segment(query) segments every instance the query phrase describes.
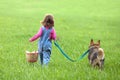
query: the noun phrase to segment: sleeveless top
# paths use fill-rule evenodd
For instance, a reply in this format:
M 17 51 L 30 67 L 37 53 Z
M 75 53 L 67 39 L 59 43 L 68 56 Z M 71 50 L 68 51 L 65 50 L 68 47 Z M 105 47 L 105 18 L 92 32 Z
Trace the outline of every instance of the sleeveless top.
M 40 39 L 38 43 L 38 51 L 40 52 L 44 50 L 50 50 L 51 52 L 52 48 L 52 40 L 50 38 L 50 34 L 53 28 L 50 28 L 46 29 L 43 25 L 42 28 L 42 34 Z

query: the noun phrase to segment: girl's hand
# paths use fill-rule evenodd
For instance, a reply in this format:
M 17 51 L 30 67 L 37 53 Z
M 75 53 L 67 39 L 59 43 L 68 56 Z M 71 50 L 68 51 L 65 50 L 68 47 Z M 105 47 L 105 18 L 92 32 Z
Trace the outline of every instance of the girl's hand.
M 58 42 L 60 39 L 60 37 L 57 36 L 56 39 Z
M 31 38 L 30 37 L 29 42 L 32 42 Z

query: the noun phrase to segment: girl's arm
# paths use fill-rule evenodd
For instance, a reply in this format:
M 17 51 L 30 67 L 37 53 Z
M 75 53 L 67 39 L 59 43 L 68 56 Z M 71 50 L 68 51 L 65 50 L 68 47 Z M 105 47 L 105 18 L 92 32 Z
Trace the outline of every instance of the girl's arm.
M 53 28 L 51 32 L 50 39 L 56 40 L 56 32 L 54 28 Z
M 42 28 L 40 28 L 37 34 L 35 34 L 31 39 L 30 37 L 29 41 L 32 42 L 39 38 L 40 36 L 41 38 L 42 32 Z

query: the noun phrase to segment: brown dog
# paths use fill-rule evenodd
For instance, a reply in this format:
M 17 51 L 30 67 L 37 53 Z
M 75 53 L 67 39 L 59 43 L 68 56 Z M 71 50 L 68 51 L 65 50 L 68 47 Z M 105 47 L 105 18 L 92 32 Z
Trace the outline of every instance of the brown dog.
M 94 43 L 93 39 L 92 38 L 89 46 L 90 52 L 89 50 L 88 58 L 90 63 L 93 67 L 97 66 L 101 69 L 102 69 L 104 64 L 104 58 L 105 60 L 104 56 L 105 58 L 104 52 L 102 48 L 100 48 L 100 41 L 99 39 L 97 43 Z

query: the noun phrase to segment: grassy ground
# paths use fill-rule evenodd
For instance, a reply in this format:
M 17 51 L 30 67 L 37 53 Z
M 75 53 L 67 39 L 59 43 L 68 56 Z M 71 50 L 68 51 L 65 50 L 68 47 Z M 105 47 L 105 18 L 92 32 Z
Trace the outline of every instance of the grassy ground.
M 119 38 L 120 32 L 120 23 L 120 19 L 119 21 L 120 15 L 120 1 L 118 0 L 76 0 L 72 1 L 68 0 L 60 0 L 62 1 L 52 0 L 49 1 L 47 0 L 0 0 L 0 80 L 81 80 L 115 80 L 119 80 L 120 78 L 119 73 L 120 75 L 120 57 L 119 59 L 120 53 L 120 36 Z M 53 49 L 50 63 L 48 67 L 42 68 L 39 63 L 39 61 L 36 63 L 31 64 L 31 63 L 26 62 L 25 54 L 25 50 L 37 50 L 37 41 L 33 42 L 32 44 L 28 42 L 29 38 L 35 34 L 38 30 L 41 25 L 39 21 L 43 19 L 43 15 L 47 13 L 51 13 L 54 15 L 55 19 L 55 26 L 56 32 L 60 39 L 59 43 L 65 52 L 73 59 L 77 59 L 80 54 L 81 54 L 88 49 L 88 45 L 92 37 L 97 43 L 97 40 L 101 39 L 101 47 L 104 49 L 105 53 L 105 58 L 106 56 L 104 70 L 102 71 L 93 68 L 88 64 L 88 60 L 86 55 L 81 61 L 75 62 L 74 63 L 67 60 L 58 50 L 53 43 Z

